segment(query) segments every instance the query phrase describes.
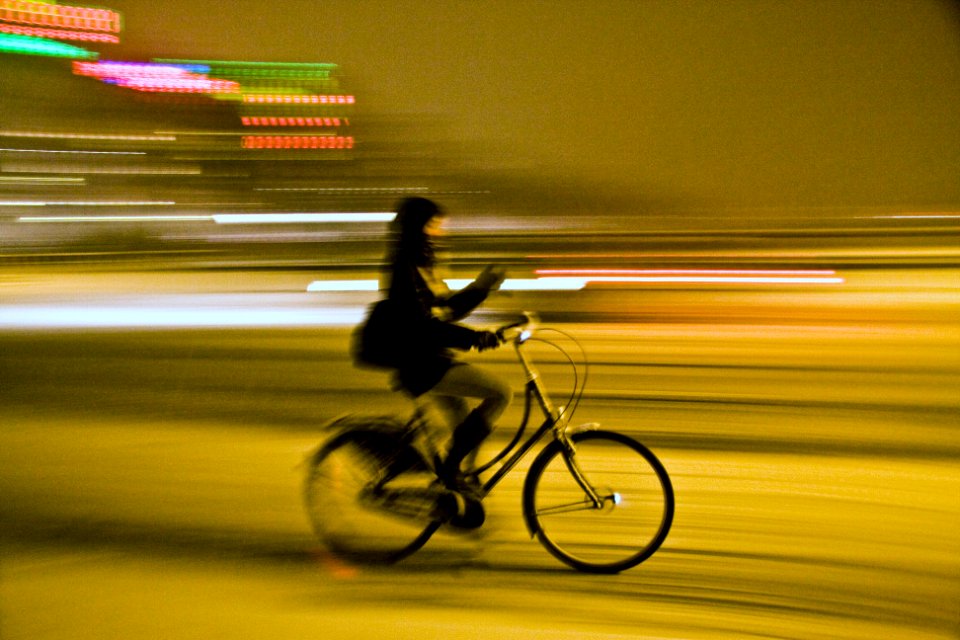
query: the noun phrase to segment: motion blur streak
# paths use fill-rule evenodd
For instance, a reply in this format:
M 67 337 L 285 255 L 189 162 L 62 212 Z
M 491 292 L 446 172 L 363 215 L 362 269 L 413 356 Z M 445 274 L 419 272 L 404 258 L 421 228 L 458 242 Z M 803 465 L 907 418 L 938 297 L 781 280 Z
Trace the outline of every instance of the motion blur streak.
M 120 43 L 0 34 L 0 634 L 4 640 L 68 640 L 356 638 L 360 640 L 625 639 L 957 640 L 960 629 L 960 15 L 950 1 L 593 0 L 589 2 L 284 0 L 101 0 L 115 12 Z M 573 410 L 572 424 L 591 423 L 632 435 L 655 451 L 673 478 L 677 517 L 662 549 L 635 569 L 617 576 L 576 575 L 530 539 L 520 514 L 523 474 L 512 475 L 489 497 L 488 522 L 478 536 L 441 535 L 396 567 L 353 566 L 319 548 L 300 503 L 301 461 L 330 435 L 322 426 L 344 412 L 406 414 L 412 409 L 386 372 L 355 367 L 351 355 L 352 332 L 379 293 L 396 202 L 409 195 L 434 199 L 450 215 L 436 249 L 444 280 L 457 290 L 489 265 L 504 268 L 508 280 L 464 324 L 492 330 L 531 310 L 546 328 L 525 343 L 557 405 Z M 524 379 L 510 348 L 463 355 L 511 383 L 516 398 L 481 455 L 506 442 L 523 413 Z M 0 0 L 5 27 L 82 31 L 64 20 L 24 25 L 16 10 L 49 13 L 52 3 Z M 557 344 L 589 363 L 584 396 L 575 403 L 575 381 Z

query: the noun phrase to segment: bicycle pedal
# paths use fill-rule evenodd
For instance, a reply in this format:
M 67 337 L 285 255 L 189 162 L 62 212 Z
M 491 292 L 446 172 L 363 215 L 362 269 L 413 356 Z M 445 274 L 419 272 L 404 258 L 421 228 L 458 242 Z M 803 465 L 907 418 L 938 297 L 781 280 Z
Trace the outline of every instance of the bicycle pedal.
M 453 528 L 465 530 L 471 530 L 479 528 L 485 523 L 485 510 L 480 501 L 466 498 L 464 512 L 452 518 L 447 522 Z
M 434 518 L 443 520 L 448 522 L 454 519 L 465 515 L 467 508 L 467 503 L 465 498 L 459 493 L 453 491 L 449 491 L 443 493 L 438 497 L 432 514 Z

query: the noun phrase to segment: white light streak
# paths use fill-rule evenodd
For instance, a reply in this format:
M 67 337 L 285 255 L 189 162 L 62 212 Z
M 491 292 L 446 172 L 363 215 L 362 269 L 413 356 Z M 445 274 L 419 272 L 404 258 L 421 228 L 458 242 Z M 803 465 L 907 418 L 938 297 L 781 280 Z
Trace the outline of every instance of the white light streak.
M 584 282 L 584 286 L 589 283 L 678 283 L 701 284 L 839 284 L 844 282 L 844 278 L 836 276 L 835 270 L 789 270 L 703 269 L 542 269 L 535 272 L 546 279 L 566 279 L 573 280 L 578 278 Z
M 606 283 L 627 284 L 632 283 L 717 284 L 753 284 L 776 285 L 815 284 L 840 284 L 844 282 L 843 277 L 821 276 L 741 276 L 737 277 L 727 276 L 600 276 L 596 277 L 545 277 L 530 279 L 506 279 L 500 287 L 501 291 L 579 291 L 593 283 Z M 313 292 L 363 292 L 378 291 L 379 284 L 377 280 L 331 280 L 312 282 L 306 290 Z M 444 281 L 451 290 L 459 290 L 469 285 L 474 280 L 468 279 L 445 279 Z
M 376 280 L 323 280 L 311 282 L 307 288 L 307 292 L 366 292 L 371 291 L 375 292 L 379 290 L 379 282 Z
M 169 164 L 165 165 L 109 166 L 58 163 L 53 167 L 46 163 L 40 164 L 36 161 L 24 160 L 3 162 L 3 171 L 10 173 L 43 173 L 80 174 L 133 175 L 202 175 L 202 168 L 198 165 L 179 165 Z
M 0 328 L 8 329 L 59 328 L 137 328 L 160 327 L 280 327 L 303 326 L 354 326 L 363 320 L 364 308 L 309 308 L 202 306 L 167 306 L 147 303 L 143 305 L 108 304 L 96 306 L 32 305 L 0 306 Z
M 391 212 L 333 212 L 329 213 L 261 213 L 239 214 L 213 214 L 213 220 L 219 224 L 280 224 L 303 223 L 332 223 L 355 222 L 388 222 L 393 220 L 395 213 Z
M 0 136 L 5 137 L 28 138 L 57 139 L 109 140 L 136 141 L 160 141 L 165 142 L 172 141 L 176 141 L 176 137 L 172 135 L 139 135 L 117 134 L 93 134 L 71 133 L 29 132 L 24 131 L 6 130 L 0 130 Z
M 308 192 L 361 193 L 422 193 L 429 192 L 429 187 L 278 187 L 274 188 L 254 188 L 255 191 Z
M 86 179 L 77 177 L 46 177 L 24 176 L 9 177 L 5 176 L 0 176 L 0 183 L 17 184 L 43 184 L 66 185 L 72 186 L 85 184 Z
M 104 155 L 146 155 L 148 152 L 140 151 L 100 151 L 78 150 L 56 150 L 34 149 L 0 148 L 0 152 L 40 153 L 55 154 L 81 154 Z
M 87 223 L 118 222 L 171 222 L 194 221 L 209 221 L 213 218 L 208 215 L 167 215 L 145 216 L 129 216 L 117 215 L 115 216 L 23 216 L 18 218 L 18 222 L 29 223 Z
M 910 214 L 898 215 L 874 216 L 874 219 L 960 219 L 960 214 L 951 213 L 949 214 L 943 213 L 945 214 Z
M 172 201 L 0 201 L 0 206 L 39 206 L 43 207 L 48 206 L 56 207 L 63 206 L 96 207 L 100 206 L 115 207 L 121 207 L 134 206 L 138 207 L 147 206 L 171 206 L 177 204 Z
M 625 276 L 623 277 L 592 277 L 583 279 L 585 284 L 592 283 L 678 283 L 701 284 L 841 284 L 845 280 L 840 277 L 767 277 L 745 276 L 640 276 L 631 277 Z

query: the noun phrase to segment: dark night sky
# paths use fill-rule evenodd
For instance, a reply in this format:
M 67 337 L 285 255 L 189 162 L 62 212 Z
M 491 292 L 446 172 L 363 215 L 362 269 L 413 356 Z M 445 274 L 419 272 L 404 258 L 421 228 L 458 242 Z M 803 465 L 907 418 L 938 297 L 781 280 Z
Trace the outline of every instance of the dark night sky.
M 276 3 L 246 0 L 104 0 L 102 4 L 125 14 L 124 43 L 105 53 L 104 58 L 178 57 L 338 63 L 366 112 L 424 122 L 423 135 L 438 138 L 479 167 L 493 167 L 619 191 L 683 206 L 910 206 L 960 207 L 960 9 L 946 0 L 707 1 L 577 0 L 538 2 L 511 0 L 403 0 L 286 0 Z

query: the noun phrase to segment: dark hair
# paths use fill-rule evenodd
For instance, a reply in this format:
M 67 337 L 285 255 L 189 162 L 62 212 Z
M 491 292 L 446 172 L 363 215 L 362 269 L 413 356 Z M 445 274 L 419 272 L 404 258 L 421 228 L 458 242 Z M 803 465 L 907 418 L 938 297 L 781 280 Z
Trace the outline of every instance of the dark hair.
M 420 197 L 403 199 L 397 206 L 397 213 L 391 225 L 396 235 L 393 252 L 394 257 L 402 255 L 411 260 L 418 266 L 431 266 L 434 261 L 434 249 L 424 229 L 428 222 L 435 217 L 444 215 L 443 210 L 435 203 L 428 199 Z

